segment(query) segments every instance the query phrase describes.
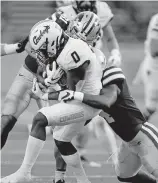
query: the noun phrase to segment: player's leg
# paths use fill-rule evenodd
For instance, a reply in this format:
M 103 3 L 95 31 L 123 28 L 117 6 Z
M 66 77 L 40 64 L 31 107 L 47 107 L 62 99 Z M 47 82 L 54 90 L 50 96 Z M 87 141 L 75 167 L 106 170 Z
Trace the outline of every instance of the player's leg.
M 63 183 L 64 183 L 65 177 L 65 176 L 67 165 L 63 159 L 61 154 L 59 150 L 56 145 L 55 143 L 54 145 L 54 155 L 56 163 L 56 168 L 54 178 L 55 176 L 54 181 L 54 183 L 57 183 L 61 181 L 62 182 L 63 180 Z
M 122 143 L 118 152 L 118 160 L 116 164 L 115 165 L 115 169 L 117 176 L 117 177 L 120 182 L 131 183 L 156 183 L 156 180 L 150 175 L 149 175 L 141 170 L 140 169 L 142 165 L 141 162 L 140 157 L 136 154 L 131 151 L 129 145 L 126 143 Z
M 89 135 L 89 131 L 87 126 L 85 126 L 83 130 L 73 139 L 73 143 L 76 147 L 80 155 L 81 161 L 85 163 L 88 163 L 89 162 L 88 159 L 87 160 L 85 153 L 86 155 L 86 150 L 85 148 L 88 142 Z
M 155 112 L 157 108 L 158 100 L 158 90 L 157 83 L 154 82 L 154 79 L 157 79 L 150 76 L 147 76 L 151 78 L 146 84 L 144 84 L 145 100 L 145 108 L 143 112 L 143 114 L 146 119 L 147 120 L 151 119 L 150 118 Z M 151 72 L 153 71 L 148 71 Z M 149 74 L 151 74 L 150 72 Z
M 83 130 L 84 126 L 84 123 L 75 123 L 77 124 L 72 124 L 61 127 L 55 127 L 53 134 L 53 136 L 55 140 L 55 142 L 60 152 L 62 157 L 66 163 L 68 165 L 73 167 L 75 175 L 76 178 L 78 183 L 82 182 L 83 183 L 87 183 L 89 182 L 86 175 L 80 160 L 80 157 L 76 149 L 71 142 L 74 137 Z
M 110 157 L 112 158 L 114 163 L 115 163 L 116 160 L 117 162 L 117 152 L 118 150 L 115 136 L 113 131 L 104 118 L 106 114 L 104 113 L 106 112 L 101 112 L 100 115 L 97 116 L 92 119 L 92 123 L 95 124 L 92 126 L 94 126 L 93 128 L 96 136 L 102 144 L 108 152 Z M 108 143 L 108 147 L 107 145 Z
M 15 124 L 18 118 L 23 112 L 26 109 L 30 102 L 30 88 L 32 88 L 32 83 L 33 75 L 28 71 L 24 68 L 22 67 L 20 70 L 13 83 L 5 98 L 2 110 L 1 125 L 1 148 L 5 145 L 9 132 L 11 131 Z
M 13 174 L 4 178 L 3 180 L 15 180 L 15 182 L 22 182 L 26 177 L 25 175 L 29 172 L 30 172 L 40 152 L 44 145 L 46 138 L 46 133 L 45 129 L 47 125 L 52 126 L 57 125 L 61 126 L 73 123 L 80 123 L 89 119 L 90 119 L 99 113 L 100 110 L 95 109 L 81 103 L 77 102 L 72 102 L 70 103 L 61 103 L 54 105 L 50 107 L 46 107 L 39 110 L 33 120 L 33 123 L 30 135 L 28 141 L 24 158 L 23 162 L 19 170 Z
M 130 145 L 134 152 L 138 154 L 140 157 L 142 163 L 148 172 L 151 174 L 158 180 L 158 129 L 153 125 L 149 123 L 145 123 L 142 127 L 140 131 L 130 144 Z M 137 146 L 136 144 L 137 142 Z
M 152 63 L 152 61 L 150 57 L 146 56 L 146 57 L 144 61 L 143 78 L 144 90 L 145 104 L 145 108 L 143 112 L 143 113 L 146 118 L 147 121 L 156 110 L 158 102 L 158 87 L 157 83 L 158 71 L 151 68 L 151 64 L 148 63 Z

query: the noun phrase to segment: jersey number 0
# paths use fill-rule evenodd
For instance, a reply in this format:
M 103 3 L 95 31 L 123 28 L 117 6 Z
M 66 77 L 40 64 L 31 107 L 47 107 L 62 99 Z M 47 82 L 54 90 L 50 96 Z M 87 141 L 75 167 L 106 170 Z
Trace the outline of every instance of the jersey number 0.
M 80 58 L 76 51 L 75 51 L 71 53 L 71 55 L 75 63 L 78 63 L 80 60 Z

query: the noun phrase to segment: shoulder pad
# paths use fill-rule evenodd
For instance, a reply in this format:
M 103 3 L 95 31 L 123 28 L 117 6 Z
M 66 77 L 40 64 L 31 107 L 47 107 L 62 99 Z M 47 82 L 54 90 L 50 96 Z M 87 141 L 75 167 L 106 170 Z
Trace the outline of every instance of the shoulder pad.
M 103 75 L 101 80 L 103 85 L 104 86 L 112 82 L 117 81 L 121 81 L 121 83 L 124 79 L 125 81 L 125 77 L 122 71 L 122 69 L 114 66 L 107 68 L 103 71 Z

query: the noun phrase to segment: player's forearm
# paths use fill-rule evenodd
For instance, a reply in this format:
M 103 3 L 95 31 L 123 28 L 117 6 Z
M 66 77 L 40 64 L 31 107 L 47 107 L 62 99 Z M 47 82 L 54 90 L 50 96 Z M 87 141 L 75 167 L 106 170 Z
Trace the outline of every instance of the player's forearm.
M 107 43 L 107 45 L 109 52 L 110 52 L 115 49 L 119 50 L 119 45 L 114 33 L 113 29 L 112 29 L 111 25 L 108 25 L 105 29 L 104 31 Z
M 59 92 L 51 92 L 53 93 L 48 93 L 48 100 L 58 100 L 59 96 Z
M 18 48 L 18 43 L 14 44 L 1 44 L 1 56 L 12 54 L 17 52 L 16 51 Z
M 84 94 L 83 100 L 82 102 L 86 104 L 91 106 L 92 107 L 104 110 L 104 111 L 108 112 L 111 106 L 115 103 L 116 99 L 115 95 L 114 97 L 107 97 L 104 95 L 92 95 Z

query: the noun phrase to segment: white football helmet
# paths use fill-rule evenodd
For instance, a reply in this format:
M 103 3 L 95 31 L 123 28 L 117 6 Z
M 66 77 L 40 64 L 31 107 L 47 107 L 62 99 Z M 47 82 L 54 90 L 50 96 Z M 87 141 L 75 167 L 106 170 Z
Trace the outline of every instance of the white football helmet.
M 55 22 L 51 20 L 43 20 L 34 25 L 30 31 L 29 40 L 31 47 L 35 50 L 38 63 L 46 65 L 49 61 L 50 58 L 53 58 L 52 59 L 56 57 L 58 52 L 60 48 L 61 43 L 64 42 L 63 36 L 63 32 L 60 26 Z
M 94 13 L 89 11 L 85 11 L 78 14 L 75 19 L 71 22 L 68 28 L 68 33 L 71 37 L 76 38 L 82 39 L 84 41 L 93 46 L 96 42 L 96 41 L 100 39 L 101 33 L 101 29 L 100 20 L 98 16 Z

